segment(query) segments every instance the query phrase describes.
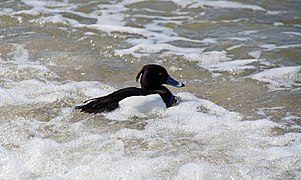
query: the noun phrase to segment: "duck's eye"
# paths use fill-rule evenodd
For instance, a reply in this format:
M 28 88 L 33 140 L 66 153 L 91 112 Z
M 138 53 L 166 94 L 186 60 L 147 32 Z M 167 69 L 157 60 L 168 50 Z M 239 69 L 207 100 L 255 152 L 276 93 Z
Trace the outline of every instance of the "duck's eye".
M 159 72 L 158 75 L 162 76 L 164 74 L 161 72 Z

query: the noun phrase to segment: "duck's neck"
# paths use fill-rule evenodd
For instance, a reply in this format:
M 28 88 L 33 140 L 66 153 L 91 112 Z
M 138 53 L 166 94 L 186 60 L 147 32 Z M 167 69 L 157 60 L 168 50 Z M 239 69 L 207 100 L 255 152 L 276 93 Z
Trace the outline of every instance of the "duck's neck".
M 165 91 L 165 93 L 159 93 L 159 94 L 165 103 L 167 107 L 173 106 L 172 105 L 174 97 L 174 96 L 171 91 L 169 91 L 166 87 L 162 86 L 164 89 L 161 89 Z
M 155 90 L 168 89 L 166 87 L 161 85 L 159 86 L 144 86 L 146 85 L 140 87 L 143 89 L 148 90 Z
M 166 107 L 168 107 L 172 106 L 172 101 L 173 103 L 174 95 L 170 92 L 172 91 L 167 90 L 169 89 L 164 86 L 160 86 L 159 88 L 151 88 L 151 89 L 144 87 L 140 87 L 143 89 L 155 91 L 159 94 L 165 103 L 166 105 Z

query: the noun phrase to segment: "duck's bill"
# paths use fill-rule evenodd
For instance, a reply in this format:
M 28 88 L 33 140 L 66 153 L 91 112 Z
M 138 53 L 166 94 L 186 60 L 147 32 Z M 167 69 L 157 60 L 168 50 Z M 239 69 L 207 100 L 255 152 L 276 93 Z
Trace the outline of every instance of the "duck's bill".
M 166 82 L 166 84 L 171 85 L 177 87 L 182 87 L 186 86 L 182 83 L 170 77 L 169 76 Z

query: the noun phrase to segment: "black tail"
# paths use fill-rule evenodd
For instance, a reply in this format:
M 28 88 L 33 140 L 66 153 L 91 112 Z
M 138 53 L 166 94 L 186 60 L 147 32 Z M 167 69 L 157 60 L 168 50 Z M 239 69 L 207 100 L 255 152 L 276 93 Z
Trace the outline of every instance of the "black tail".
M 87 104 L 77 106 L 74 108 L 80 110 L 81 112 L 92 113 L 96 114 L 97 113 L 108 112 L 113 110 L 119 107 L 118 102 L 119 101 L 108 101 L 103 97 L 98 98 L 92 99 L 84 102 Z

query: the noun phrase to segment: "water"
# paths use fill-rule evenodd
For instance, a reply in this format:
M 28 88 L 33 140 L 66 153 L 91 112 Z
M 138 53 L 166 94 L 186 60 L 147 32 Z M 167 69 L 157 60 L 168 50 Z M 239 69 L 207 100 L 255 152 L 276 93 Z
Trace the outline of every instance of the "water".
M 188 179 L 301 179 L 301 50 L 301 2 L 297 0 L 269 1 L 211 1 L 207 0 L 173 1 L 118 0 L 114 1 L 58 1 L 11 0 L 0 2 L 0 119 L 0 179 Z M 134 79 L 143 64 L 154 63 L 164 65 L 173 77 L 185 83 L 187 87 L 179 89 L 168 87 L 183 100 L 179 105 L 163 111 L 159 110 L 148 114 L 139 114 L 120 110 L 100 115 L 90 115 L 75 111 L 74 106 L 89 98 L 97 97 L 127 86 L 138 86 Z

